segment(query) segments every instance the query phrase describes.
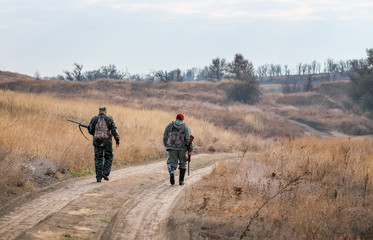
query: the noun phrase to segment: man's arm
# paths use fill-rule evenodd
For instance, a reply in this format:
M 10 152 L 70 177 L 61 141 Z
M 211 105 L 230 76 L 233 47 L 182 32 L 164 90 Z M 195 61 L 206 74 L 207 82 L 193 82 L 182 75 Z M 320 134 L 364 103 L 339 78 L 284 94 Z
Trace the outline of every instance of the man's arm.
M 185 141 L 187 144 L 188 147 L 189 145 L 188 152 L 192 152 L 193 150 L 193 143 L 190 144 L 190 140 L 191 132 L 188 126 L 186 124 L 185 126 L 186 128 Z
M 114 137 L 115 141 L 116 141 L 116 145 L 119 146 L 120 142 L 120 137 L 117 131 L 117 128 L 115 124 L 113 119 L 110 116 L 109 118 L 109 122 L 111 123 L 107 124 L 110 126 L 108 126 L 109 130 Z
M 90 122 L 88 126 L 88 130 L 89 134 L 94 135 L 95 127 L 94 121 L 94 117 L 93 117 Z
M 166 147 L 168 136 L 168 129 L 170 124 L 168 124 L 165 129 L 164 131 L 163 138 L 163 143 L 165 147 Z

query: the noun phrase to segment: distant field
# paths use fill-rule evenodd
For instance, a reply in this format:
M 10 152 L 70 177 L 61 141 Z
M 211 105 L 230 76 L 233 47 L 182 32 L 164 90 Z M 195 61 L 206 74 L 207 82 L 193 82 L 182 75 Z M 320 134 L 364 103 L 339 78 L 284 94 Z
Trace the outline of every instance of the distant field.
M 280 93 L 282 92 L 282 88 L 281 84 L 261 84 L 260 87 L 261 91 L 265 93 Z

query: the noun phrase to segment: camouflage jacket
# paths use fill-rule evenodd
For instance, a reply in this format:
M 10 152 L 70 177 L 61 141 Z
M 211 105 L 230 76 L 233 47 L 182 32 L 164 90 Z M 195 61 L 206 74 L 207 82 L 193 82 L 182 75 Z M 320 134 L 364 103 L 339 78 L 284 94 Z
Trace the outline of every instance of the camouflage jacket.
M 93 145 L 96 146 L 102 146 L 109 143 L 110 144 L 112 144 L 112 137 L 113 135 L 117 145 L 120 141 L 120 137 L 117 131 L 117 128 L 112 117 L 108 116 L 103 113 L 101 113 L 98 115 L 93 117 L 90 122 L 88 126 L 88 132 L 92 135 L 94 136 L 95 132 L 95 128 L 99 118 L 102 117 L 103 117 L 107 125 L 109 132 L 109 134 L 108 132 L 110 138 L 107 140 L 101 140 L 93 139 Z
M 189 149 L 188 148 L 191 132 L 189 128 L 184 122 L 177 120 L 168 124 L 165 129 L 163 136 L 163 143 L 166 148 L 167 152 L 169 150 L 176 150 L 193 151 L 193 145 L 192 143 Z

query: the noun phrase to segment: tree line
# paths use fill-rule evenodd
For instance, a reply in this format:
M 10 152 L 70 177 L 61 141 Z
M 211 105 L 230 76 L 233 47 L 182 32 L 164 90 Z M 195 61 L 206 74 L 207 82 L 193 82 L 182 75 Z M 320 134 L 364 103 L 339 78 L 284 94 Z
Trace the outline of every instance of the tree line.
M 330 58 L 325 61 L 323 65 L 315 60 L 308 64 L 298 63 L 295 68 L 291 69 L 286 65 L 282 66 L 278 64 L 267 64 L 259 66 L 255 69 L 252 63 L 240 53 L 235 54 L 234 58 L 231 62 L 227 62 L 224 58 L 214 58 L 209 65 L 202 68 L 194 68 L 183 71 L 178 68 L 170 71 L 158 70 L 154 70 L 150 73 L 145 75 L 136 74 L 132 74 L 118 70 L 115 65 L 103 66 L 96 70 L 88 71 L 83 72 L 83 65 L 74 62 L 72 71 L 63 71 L 64 75 L 58 75 L 57 77 L 45 78 L 43 79 L 53 79 L 69 81 L 94 81 L 98 79 L 104 78 L 135 81 L 164 82 L 177 81 L 181 82 L 186 81 L 212 81 L 216 82 L 226 79 L 236 80 L 228 95 L 234 100 L 252 104 L 259 102 L 261 93 L 259 89 L 259 82 L 264 83 L 268 83 L 275 79 L 280 79 L 282 88 L 284 94 L 302 91 L 311 91 L 315 82 L 332 80 L 334 75 L 347 76 L 351 79 L 351 86 L 350 97 L 364 110 L 373 110 L 373 48 L 366 50 L 368 58 L 336 61 Z M 298 83 L 301 79 L 302 83 Z
M 165 82 L 172 81 L 219 81 L 225 79 L 233 79 L 238 78 L 234 68 L 238 61 L 248 60 L 244 58 L 242 54 L 239 53 L 234 56 L 233 62 L 227 62 L 226 59 L 217 57 L 211 60 L 210 64 L 201 68 L 192 68 L 184 71 L 178 68 L 169 71 L 161 70 L 153 70 L 147 74 L 132 74 L 121 71 L 114 65 L 103 66 L 96 70 L 87 71 L 83 72 L 83 64 L 74 63 L 72 71 L 64 70 L 62 75 L 54 77 L 47 77 L 44 79 L 53 79 L 71 81 L 94 81 L 101 78 L 105 78 L 121 80 L 140 81 L 148 81 L 152 82 L 157 81 Z M 364 59 L 342 60 L 336 61 L 330 58 L 322 64 L 314 60 L 310 63 L 299 63 L 292 69 L 288 65 L 272 64 L 267 64 L 261 65 L 256 68 L 251 66 L 252 73 L 257 77 L 260 82 L 265 83 L 269 81 L 269 79 L 277 77 L 300 76 L 326 74 L 339 74 L 344 76 L 348 76 L 356 65 L 360 65 L 364 63 Z

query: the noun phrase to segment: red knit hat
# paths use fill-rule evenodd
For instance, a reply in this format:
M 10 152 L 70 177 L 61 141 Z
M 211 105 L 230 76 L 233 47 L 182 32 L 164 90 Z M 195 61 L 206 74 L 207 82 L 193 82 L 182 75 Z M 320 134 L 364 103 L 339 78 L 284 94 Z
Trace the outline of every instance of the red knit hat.
M 179 117 L 182 119 L 180 120 L 184 120 L 184 115 L 182 113 L 178 113 L 176 117 L 176 118 Z

